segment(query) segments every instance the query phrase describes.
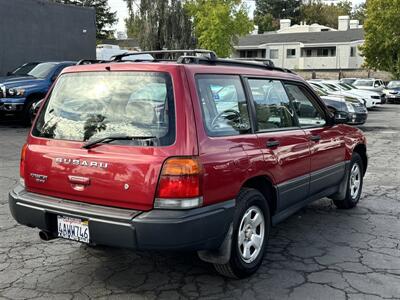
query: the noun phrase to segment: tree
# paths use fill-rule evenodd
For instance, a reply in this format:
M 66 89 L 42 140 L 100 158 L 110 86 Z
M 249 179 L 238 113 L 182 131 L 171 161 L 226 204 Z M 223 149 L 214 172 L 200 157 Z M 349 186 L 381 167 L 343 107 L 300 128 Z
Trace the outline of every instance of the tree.
M 296 23 L 300 22 L 300 12 L 301 0 L 288 0 L 284 1 L 278 0 L 255 0 L 256 8 L 254 14 L 254 21 L 257 26 L 260 34 L 267 31 L 275 30 L 279 28 L 279 19 L 291 19 L 292 23 Z
M 160 50 L 165 48 L 172 49 L 182 49 L 194 47 L 192 33 L 192 23 L 188 14 L 184 9 L 182 0 L 172 0 L 168 1 L 162 0 L 141 0 L 137 7 L 136 12 L 133 6 L 137 3 L 133 0 L 125 0 L 128 8 L 129 16 L 125 21 L 128 36 L 138 38 L 141 48 L 145 50 Z
M 112 12 L 108 4 L 108 0 L 53 0 L 51 1 L 65 4 L 69 4 L 78 6 L 91 7 L 95 8 L 96 12 L 96 36 L 98 40 L 104 39 L 110 37 L 114 31 L 108 28 L 112 27 L 117 21 L 116 12 Z
M 128 10 L 128 17 L 124 20 L 126 29 L 127 31 L 127 36 L 130 38 L 139 38 L 140 30 L 140 17 L 136 11 L 134 6 L 138 6 L 137 5 L 134 1 L 135 0 L 124 0 L 126 3 Z
M 193 18 L 195 34 L 198 41 L 198 45 L 202 48 L 213 50 L 221 57 L 226 57 L 230 55 L 234 44 L 238 43 L 238 38 L 251 32 L 254 27 L 253 22 L 249 19 L 246 8 L 241 0 L 191 0 L 186 3 L 186 8 Z
M 319 0 L 311 0 L 306 3 L 302 3 L 300 15 L 302 20 L 309 24 L 316 23 L 330 27 L 334 28 L 338 28 L 338 17 L 342 15 L 351 15 L 352 6 L 350 1 L 343 1 L 335 5 L 324 4 Z
M 400 0 L 370 0 L 367 2 L 366 13 L 366 17 L 364 25 L 365 35 L 365 44 L 360 48 L 365 58 L 365 63 L 366 67 L 373 69 L 390 72 L 395 79 L 400 78 L 400 18 L 398 17 L 400 14 Z
M 276 21 L 270 13 L 261 14 L 259 13 L 255 13 L 254 16 L 254 23 L 257 25 L 258 29 L 258 33 L 261 34 L 265 32 L 272 31 L 276 30 L 278 27 L 277 28 L 277 23 Z
M 352 13 L 352 19 L 355 19 L 360 21 L 360 24 L 364 24 L 364 23 L 366 16 L 366 9 L 367 1 L 361 4 L 357 5 L 356 5 Z

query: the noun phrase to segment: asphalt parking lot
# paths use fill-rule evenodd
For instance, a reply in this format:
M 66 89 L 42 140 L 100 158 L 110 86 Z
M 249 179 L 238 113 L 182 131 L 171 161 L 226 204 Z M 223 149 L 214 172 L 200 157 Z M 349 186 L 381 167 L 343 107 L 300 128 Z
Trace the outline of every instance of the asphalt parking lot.
M 367 135 L 370 164 L 365 178 L 363 195 L 359 207 L 350 211 L 336 209 L 328 199 L 318 201 L 299 212 L 273 229 L 267 255 L 262 267 L 255 276 L 244 280 L 229 280 L 218 276 L 211 266 L 202 262 L 192 253 L 133 252 L 125 250 L 109 248 L 94 248 L 63 240 L 56 240 L 45 243 L 39 239 L 38 231 L 18 225 L 11 217 L 8 207 L 8 191 L 18 180 L 19 151 L 27 135 L 28 130 L 11 121 L 0 121 L 0 298 L 20 299 L 47 298 L 66 299 L 109 298 L 147 299 L 160 298 L 174 299 L 183 298 L 197 298 L 220 299 L 224 298 L 257 299 L 400 299 L 400 105 L 385 105 L 370 113 L 367 123 L 360 127 Z

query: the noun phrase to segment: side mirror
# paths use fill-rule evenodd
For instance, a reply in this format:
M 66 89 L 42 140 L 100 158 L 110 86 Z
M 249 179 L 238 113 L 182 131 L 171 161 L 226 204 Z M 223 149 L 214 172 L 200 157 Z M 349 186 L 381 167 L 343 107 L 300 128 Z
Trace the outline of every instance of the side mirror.
M 12 75 L 12 71 L 11 73 L 10 71 L 6 73 L 6 76 L 11 76 Z
M 58 75 L 53 75 L 51 78 L 51 82 L 53 82 L 57 79 Z
M 333 123 L 336 124 L 344 124 L 348 122 L 349 118 L 349 116 L 347 112 L 341 111 L 337 111 L 333 112 Z

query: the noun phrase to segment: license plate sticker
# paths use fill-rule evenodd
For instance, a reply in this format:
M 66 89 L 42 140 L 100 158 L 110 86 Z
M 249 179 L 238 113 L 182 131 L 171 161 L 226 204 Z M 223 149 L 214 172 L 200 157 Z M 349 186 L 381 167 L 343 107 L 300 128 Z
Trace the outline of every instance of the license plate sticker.
M 89 231 L 89 225 L 87 220 L 83 220 L 81 219 L 62 216 L 57 216 L 58 226 L 58 237 L 68 239 L 85 243 L 89 243 L 90 236 Z

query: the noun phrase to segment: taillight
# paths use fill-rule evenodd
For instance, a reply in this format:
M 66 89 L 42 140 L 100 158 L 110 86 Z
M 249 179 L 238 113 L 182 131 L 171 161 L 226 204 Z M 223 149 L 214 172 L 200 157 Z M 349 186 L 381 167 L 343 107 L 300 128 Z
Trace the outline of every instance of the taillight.
M 21 151 L 20 166 L 20 182 L 24 187 L 25 183 L 24 177 L 25 171 L 25 160 L 27 148 L 27 144 L 24 144 Z
M 172 209 L 188 209 L 201 206 L 202 204 L 201 190 L 200 186 L 201 166 L 196 158 L 169 158 L 164 164 L 161 173 L 154 206 L 155 208 Z

